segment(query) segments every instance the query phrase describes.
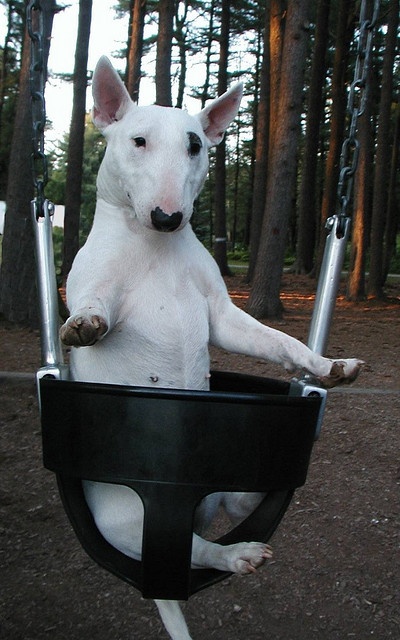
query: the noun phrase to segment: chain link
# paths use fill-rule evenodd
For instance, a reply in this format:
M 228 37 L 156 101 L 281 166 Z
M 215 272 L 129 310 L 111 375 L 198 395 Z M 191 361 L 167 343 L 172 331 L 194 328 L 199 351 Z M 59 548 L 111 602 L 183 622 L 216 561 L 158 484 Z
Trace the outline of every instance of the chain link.
M 45 199 L 44 190 L 48 180 L 48 168 L 47 159 L 44 148 L 45 147 L 44 134 L 46 122 L 46 114 L 44 93 L 46 80 L 46 72 L 44 42 L 44 22 L 43 9 L 40 0 L 30 0 L 27 9 L 27 27 L 31 42 L 30 85 L 32 116 L 32 170 L 33 182 L 36 193 L 36 205 L 37 217 L 43 217 Z
M 357 54 L 354 72 L 354 78 L 349 90 L 347 106 L 347 111 L 350 117 L 348 135 L 343 142 L 340 159 L 340 171 L 337 194 L 339 209 L 339 220 L 338 233 L 342 233 L 347 210 L 352 194 L 354 177 L 358 164 L 360 146 L 356 136 L 358 119 L 364 112 L 367 95 L 366 89 L 371 57 L 373 30 L 377 20 L 379 9 L 380 0 L 374 0 L 371 19 L 367 19 L 367 0 L 361 0 L 357 47 Z

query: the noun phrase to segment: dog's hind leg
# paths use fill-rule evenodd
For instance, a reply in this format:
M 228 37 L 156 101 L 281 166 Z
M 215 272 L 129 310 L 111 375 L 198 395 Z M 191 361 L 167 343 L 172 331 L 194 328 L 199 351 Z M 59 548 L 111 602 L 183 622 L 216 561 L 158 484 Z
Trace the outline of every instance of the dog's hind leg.
M 234 492 L 222 493 L 222 504 L 231 522 L 236 526 L 245 519 L 259 506 L 265 495 L 264 493 Z
M 256 572 L 257 569 L 264 564 L 266 560 L 272 557 L 272 549 L 266 543 L 252 542 L 244 542 L 228 545 L 221 545 L 217 543 L 208 541 L 196 535 L 193 536 L 192 559 L 192 568 L 214 568 L 223 571 L 227 571 L 243 575 Z
M 121 485 L 88 481 L 83 481 L 84 494 L 97 527 L 105 539 L 113 546 L 126 555 L 140 561 L 142 549 L 142 536 L 144 513 L 143 503 L 137 493 L 126 486 Z
M 155 600 L 161 619 L 172 640 L 192 640 L 184 617 L 178 602 L 170 600 Z

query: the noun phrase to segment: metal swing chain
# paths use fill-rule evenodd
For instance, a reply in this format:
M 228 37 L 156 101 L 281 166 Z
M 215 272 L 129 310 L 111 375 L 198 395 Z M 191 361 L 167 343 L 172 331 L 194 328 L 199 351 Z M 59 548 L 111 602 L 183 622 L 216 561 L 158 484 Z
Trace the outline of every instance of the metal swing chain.
M 37 284 L 41 323 L 41 338 L 42 366 L 37 372 L 37 380 L 47 377 L 65 380 L 68 376 L 68 369 L 63 360 L 63 355 L 59 335 L 58 297 L 54 260 L 51 217 L 54 212 L 54 205 L 45 198 L 44 190 L 48 180 L 48 170 L 47 159 L 44 148 L 44 134 L 46 119 L 44 92 L 46 81 L 46 61 L 44 23 L 44 8 L 39 0 L 32 0 L 28 3 L 26 20 L 28 32 L 31 39 L 30 85 L 32 117 L 32 172 L 35 196 L 31 203 L 31 208 L 34 232 L 37 269 Z
M 339 288 L 342 269 L 344 263 L 347 241 L 349 236 L 351 220 L 347 212 L 352 194 L 354 175 L 357 169 L 359 153 L 359 142 L 356 136 L 358 118 L 365 111 L 367 81 L 371 57 L 373 29 L 376 23 L 379 7 L 379 0 L 374 0 L 373 10 L 371 19 L 367 19 L 367 0 L 361 0 L 357 45 L 357 55 L 354 73 L 354 78 L 349 90 L 347 110 L 350 117 L 349 132 L 343 143 L 340 160 L 340 172 L 337 190 L 338 206 L 337 213 L 328 218 L 326 224 L 327 236 L 311 322 L 308 340 L 308 347 L 316 353 L 324 354 L 328 343 L 329 333 Z
M 34 202 L 36 209 L 36 219 L 44 216 L 45 202 L 51 216 L 54 208 L 52 204 L 46 201 L 44 191 L 46 185 L 48 181 L 48 168 L 45 146 L 44 134 L 46 121 L 45 99 L 44 95 L 46 79 L 46 73 L 44 39 L 44 22 L 43 9 L 40 0 L 30 0 L 27 9 L 27 27 L 31 42 L 30 86 L 32 117 L 32 174 L 36 195 Z
M 350 116 L 348 136 L 343 142 L 340 159 L 340 173 L 337 192 L 338 204 L 339 209 L 338 214 L 339 218 L 338 233 L 343 233 L 344 223 L 352 193 L 354 177 L 358 164 L 360 145 L 356 136 L 358 119 L 364 112 L 367 95 L 366 91 L 367 81 L 371 58 L 373 30 L 376 24 L 380 4 L 379 0 L 375 0 L 370 20 L 367 16 L 367 0 L 362 0 L 361 5 L 358 31 L 357 52 L 354 74 L 354 78 L 350 87 L 347 105 L 347 111 Z

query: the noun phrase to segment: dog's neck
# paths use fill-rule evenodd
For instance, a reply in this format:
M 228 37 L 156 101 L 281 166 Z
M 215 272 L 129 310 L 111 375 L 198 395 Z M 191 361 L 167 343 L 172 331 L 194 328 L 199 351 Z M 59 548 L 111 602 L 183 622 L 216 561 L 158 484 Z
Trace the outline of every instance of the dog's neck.
M 140 240 L 150 243 L 153 251 L 157 246 L 161 249 L 181 242 L 189 242 L 189 236 L 194 234 L 189 222 L 183 228 L 171 233 L 164 233 L 143 225 L 142 223 L 138 221 L 132 208 L 113 204 L 98 196 L 97 200 L 94 221 L 92 230 L 103 235 L 103 237 L 126 235 L 126 239 L 130 236 L 132 242 L 133 236 L 140 237 Z

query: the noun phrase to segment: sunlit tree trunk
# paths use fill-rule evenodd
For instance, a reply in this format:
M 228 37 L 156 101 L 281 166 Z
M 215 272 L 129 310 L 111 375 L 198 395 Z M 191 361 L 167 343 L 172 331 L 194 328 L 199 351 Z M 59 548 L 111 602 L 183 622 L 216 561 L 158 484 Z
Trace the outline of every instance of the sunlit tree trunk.
M 253 280 L 259 248 L 263 219 L 265 211 L 265 204 L 268 170 L 268 160 L 271 155 L 278 115 L 281 75 L 282 51 L 285 28 L 287 4 L 286 0 L 270 0 L 266 5 L 264 28 L 264 54 L 261 75 L 260 100 L 257 117 L 256 155 L 250 237 L 250 250 L 248 276 L 249 282 Z
M 269 46 L 270 78 L 270 91 L 269 96 L 270 100 L 269 113 L 270 122 L 269 141 L 269 154 L 271 154 L 274 141 L 274 135 L 277 123 L 280 95 L 281 77 L 282 54 L 285 30 L 287 5 L 287 0 L 270 0 L 270 7 Z
M 86 107 L 87 67 L 92 8 L 92 0 L 80 0 L 78 30 L 76 44 L 73 83 L 73 105 L 69 135 L 65 197 L 63 257 L 61 272 L 63 283 L 65 282 L 76 254 L 79 249 L 79 237 L 83 154 Z
M 268 168 L 269 134 L 269 130 L 270 120 L 269 116 L 270 108 L 270 85 L 269 81 L 270 61 L 269 35 L 270 13 L 268 2 L 264 22 L 263 57 L 260 76 L 260 90 L 259 101 L 257 109 L 257 123 L 255 139 L 255 157 L 252 204 L 250 231 L 250 243 L 249 266 L 247 278 L 251 283 L 253 276 L 258 252 L 263 216 L 265 207 L 266 185 L 266 179 Z
M 307 48 L 309 15 L 310 4 L 309 0 L 294 0 L 289 3 L 287 12 L 281 71 L 279 108 L 275 122 L 274 140 L 269 161 L 269 172 L 267 186 L 266 207 L 252 289 L 248 304 L 248 311 L 256 317 L 280 318 L 283 310 L 280 298 L 280 290 L 289 218 L 292 202 L 292 191 L 297 163 L 297 146 L 300 130 L 300 118 L 302 103 L 305 64 Z
M 352 237 L 349 274 L 347 284 L 347 299 L 355 301 L 365 299 L 365 272 L 372 199 L 372 185 L 373 169 L 372 160 L 374 156 L 374 144 L 371 118 L 372 114 L 372 93 L 368 91 L 365 104 L 365 112 L 359 117 L 358 136 L 360 148 L 357 170 L 354 181 L 354 200 L 352 220 Z M 368 90 L 371 86 L 368 80 L 367 84 Z
M 384 275 L 383 260 L 383 246 L 387 207 L 391 146 L 389 142 L 390 134 L 391 107 L 393 94 L 393 71 L 397 40 L 397 31 L 399 20 L 399 0 L 390 0 L 389 5 L 387 34 L 385 40 L 385 48 L 382 75 L 382 84 L 379 113 L 373 199 L 371 228 L 370 271 L 368 286 L 368 295 L 377 298 L 383 298 Z
M 130 96 L 134 102 L 138 102 L 141 74 L 141 60 L 143 48 L 143 42 L 144 22 L 146 11 L 146 0 L 130 0 L 128 42 L 127 63 L 125 75 L 125 83 Z

